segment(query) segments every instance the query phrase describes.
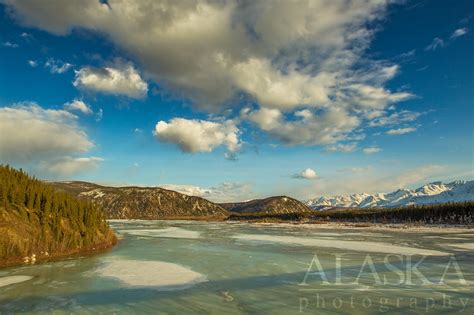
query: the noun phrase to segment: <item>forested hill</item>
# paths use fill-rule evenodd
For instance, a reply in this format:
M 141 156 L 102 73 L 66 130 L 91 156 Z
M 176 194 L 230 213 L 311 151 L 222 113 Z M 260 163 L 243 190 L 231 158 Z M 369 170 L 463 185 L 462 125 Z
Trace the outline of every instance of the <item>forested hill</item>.
M 218 220 L 226 218 L 229 214 L 224 208 L 203 198 L 182 194 L 178 192 L 157 187 L 108 187 L 86 182 L 68 181 L 70 182 L 57 182 L 51 183 L 58 190 L 67 192 L 81 199 L 88 200 L 104 208 L 108 219 L 147 219 L 151 220 L 160 219 L 216 219 Z
M 116 237 L 106 222 L 103 212 L 98 206 L 87 201 L 78 199 L 64 192 L 59 192 L 52 186 L 29 176 L 23 171 L 0 165 L 0 266 L 17 263 L 24 260 L 29 262 L 64 255 L 110 247 L 116 242 Z
M 270 213 L 274 214 L 297 213 L 309 213 L 314 212 L 310 208 L 301 202 L 295 199 L 285 196 L 275 196 L 270 198 L 251 200 L 251 201 L 231 203 L 221 203 L 220 206 L 234 213 Z

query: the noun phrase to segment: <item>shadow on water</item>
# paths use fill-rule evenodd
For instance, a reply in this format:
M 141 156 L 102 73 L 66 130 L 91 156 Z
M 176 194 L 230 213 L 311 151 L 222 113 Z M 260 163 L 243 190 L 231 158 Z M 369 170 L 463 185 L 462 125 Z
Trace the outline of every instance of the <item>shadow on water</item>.
M 177 298 L 198 292 L 200 293 L 205 292 L 218 293 L 221 291 L 230 289 L 234 291 L 264 288 L 294 283 L 296 290 L 296 285 L 301 282 L 307 272 L 292 273 L 275 275 L 259 276 L 237 279 L 214 280 L 197 284 L 190 288 L 185 288 L 181 285 L 176 286 L 156 287 L 142 288 L 144 287 L 125 287 L 113 289 L 82 292 L 67 294 L 54 294 L 51 304 L 55 304 L 54 301 L 73 301 L 81 306 L 110 305 L 122 305 L 135 303 L 150 300 L 156 301 L 163 298 Z M 0 295 L 0 312 L 14 312 L 19 311 L 23 312 L 33 310 L 36 306 L 45 302 L 49 297 L 37 296 L 23 297 L 11 299 L 3 299 Z M 59 305 L 52 305 L 55 308 Z
M 265 275 L 234 279 L 213 280 L 195 285 L 191 288 L 183 288 L 183 286 L 172 286 L 149 288 L 129 287 L 73 293 L 69 294 L 55 294 L 49 297 L 39 296 L 24 297 L 9 299 L 3 299 L 0 295 L 0 314 L 23 312 L 41 311 L 60 310 L 66 310 L 73 306 L 89 307 L 100 306 L 106 307 L 132 305 L 139 302 L 151 301 L 158 302 L 162 299 L 181 299 L 193 294 L 212 293 L 219 297 L 223 291 L 231 290 L 233 292 L 247 290 L 255 290 L 283 286 L 287 286 L 287 290 L 293 290 L 297 295 L 299 290 L 306 287 L 299 285 L 306 275 L 306 271 L 299 272 L 270 275 Z M 354 294 L 363 295 L 372 294 L 379 297 L 377 290 L 366 293 L 346 288 L 339 291 L 331 291 L 329 297 L 342 297 Z M 405 313 L 409 313 L 414 310 L 403 306 L 396 310 Z M 459 314 L 459 310 L 444 309 L 443 314 L 454 312 Z M 313 298 L 312 293 L 301 293 L 300 296 Z M 469 292 L 459 293 L 463 296 L 472 296 L 472 290 Z M 401 287 L 399 294 L 408 294 Z M 472 311 L 472 303 L 469 303 L 468 311 Z M 295 295 L 295 304 L 299 296 Z M 310 288 L 315 288 L 308 282 Z M 278 296 L 272 298 L 278 299 Z

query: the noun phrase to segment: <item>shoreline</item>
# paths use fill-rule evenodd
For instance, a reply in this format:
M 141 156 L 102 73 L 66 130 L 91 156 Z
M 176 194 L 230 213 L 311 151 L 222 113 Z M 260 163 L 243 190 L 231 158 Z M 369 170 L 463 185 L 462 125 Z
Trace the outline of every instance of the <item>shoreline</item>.
M 87 256 L 99 254 L 107 251 L 112 249 L 119 242 L 119 238 L 115 235 L 114 239 L 111 243 L 107 242 L 98 244 L 91 248 L 81 249 L 76 249 L 47 255 L 37 255 L 34 263 L 29 263 L 24 262 L 24 257 L 15 257 L 10 259 L 6 259 L 0 260 L 0 269 L 11 267 L 34 265 L 40 264 L 53 261 L 59 261 L 78 256 Z
M 467 226 L 465 225 L 422 225 L 399 223 L 390 223 L 386 224 L 380 223 L 356 223 L 348 221 L 349 222 L 326 222 L 322 223 L 320 222 L 316 223 L 306 222 L 260 222 L 244 221 L 247 223 L 260 225 L 287 226 L 300 226 L 312 228 L 331 229 L 356 229 L 379 230 L 394 230 L 408 232 L 441 231 L 457 233 L 458 232 L 465 232 L 467 231 L 474 232 L 474 225 Z M 233 222 L 239 222 L 238 220 Z
M 326 222 L 322 221 L 314 222 L 292 221 L 278 221 L 270 222 L 247 220 L 220 220 L 222 219 L 210 220 L 201 218 L 199 219 L 187 218 L 157 219 L 108 219 L 107 221 L 112 223 L 115 222 L 119 223 L 129 221 L 135 222 L 142 221 L 146 222 L 153 221 L 186 221 L 209 222 L 220 222 L 228 224 L 240 224 L 242 223 L 249 224 L 275 226 L 292 226 L 290 227 L 298 226 L 310 228 L 333 229 L 359 229 L 382 230 L 392 230 L 421 232 L 422 231 L 447 231 L 451 232 L 460 231 L 470 231 L 474 232 L 474 225 L 451 225 L 447 224 L 439 225 L 427 225 L 400 223 L 387 223 L 355 222 L 348 221 L 344 222 Z

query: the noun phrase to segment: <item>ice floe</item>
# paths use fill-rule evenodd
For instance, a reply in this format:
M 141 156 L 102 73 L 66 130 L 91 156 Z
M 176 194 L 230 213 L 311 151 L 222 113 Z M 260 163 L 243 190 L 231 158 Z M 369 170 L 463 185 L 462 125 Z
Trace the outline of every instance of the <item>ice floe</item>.
M 157 261 L 134 260 L 116 258 L 106 260 L 104 265 L 98 268 L 94 273 L 104 277 L 117 279 L 130 286 L 151 288 L 164 291 L 177 290 L 188 288 L 198 283 L 207 281 L 206 276 L 180 265 L 172 263 Z
M 457 248 L 459 249 L 474 250 L 474 243 L 459 243 L 455 244 L 445 244 L 451 247 Z
M 0 287 L 4 287 L 9 285 L 18 283 L 30 280 L 34 277 L 30 276 L 22 275 L 12 275 L 14 276 L 10 276 L 0 277 Z
M 195 239 L 200 238 L 200 233 L 196 231 L 193 231 L 175 227 L 167 227 L 169 228 L 155 229 L 122 229 L 117 231 L 122 234 L 127 234 L 136 236 L 149 237 L 172 238 L 180 238 Z
M 424 238 L 428 239 L 432 239 L 449 240 L 465 240 L 465 238 L 457 237 L 452 237 L 436 236 L 424 236 Z
M 316 238 L 307 238 L 286 236 L 251 234 L 238 234 L 233 236 L 235 239 L 247 241 L 255 241 L 274 242 L 288 244 L 293 244 L 305 246 L 309 246 L 340 249 L 365 252 L 386 253 L 405 255 L 423 255 L 440 256 L 449 255 L 449 253 L 435 250 L 395 245 L 389 243 L 383 242 L 359 241 L 335 240 Z

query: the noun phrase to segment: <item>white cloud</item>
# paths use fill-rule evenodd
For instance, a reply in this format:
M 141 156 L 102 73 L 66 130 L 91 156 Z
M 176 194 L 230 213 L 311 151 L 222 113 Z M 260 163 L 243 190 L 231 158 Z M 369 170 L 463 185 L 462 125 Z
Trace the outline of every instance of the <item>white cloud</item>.
M 62 110 L 57 110 L 45 109 L 33 103 L 24 103 L 9 107 L 0 108 L 0 155 L 0 159 L 5 162 L 30 161 L 45 159 L 86 152 L 93 147 L 93 143 L 89 138 L 86 133 L 77 123 L 77 117 L 69 112 Z
M 54 74 L 61 74 L 66 72 L 70 69 L 71 69 L 73 65 L 69 63 L 59 60 L 50 58 L 50 59 L 47 60 L 45 64 L 45 67 L 50 69 L 50 72 Z
M 3 43 L 4 48 L 5 47 L 12 48 L 18 48 L 19 46 L 18 44 L 7 41 Z
M 439 48 L 441 48 L 445 46 L 445 44 L 444 40 L 438 37 L 435 37 L 429 45 L 425 47 L 425 51 L 433 51 Z
M 452 34 L 450 37 L 450 39 L 457 39 L 457 38 L 462 36 L 468 33 L 468 29 L 466 28 L 459 28 L 461 29 L 456 29 Z
M 225 182 L 213 187 L 206 188 L 192 185 L 184 185 L 170 184 L 160 185 L 160 187 L 180 192 L 181 193 L 193 196 L 203 197 L 214 202 L 238 202 L 247 200 L 255 198 L 256 194 L 252 190 L 251 185 L 247 183 L 235 182 Z
M 262 130 L 286 144 L 303 144 L 308 145 L 329 144 L 346 139 L 366 113 L 375 110 L 383 111 L 387 106 L 412 98 L 411 93 L 390 91 L 384 85 L 399 72 L 399 65 L 373 60 L 366 53 L 377 29 L 376 23 L 384 18 L 389 1 L 264 1 L 206 2 L 145 0 L 141 1 L 116 0 L 105 3 L 94 0 L 73 2 L 55 1 L 42 2 L 9 0 L 8 4 L 20 22 L 28 26 L 35 26 L 53 33 L 63 35 L 75 28 L 83 28 L 98 32 L 135 58 L 149 78 L 179 95 L 189 98 L 196 107 L 207 112 L 220 112 L 228 106 L 240 107 L 241 102 L 233 102 L 236 98 L 247 97 L 257 101 L 256 107 L 248 118 L 260 127 L 263 122 L 256 113 L 278 115 L 272 125 Z M 84 89 L 138 97 L 146 96 L 147 86 L 131 66 L 127 75 L 124 70 L 107 67 L 102 69 L 84 68 L 76 73 L 75 85 Z M 311 110 L 311 118 L 286 119 L 288 115 L 295 115 L 303 110 Z
M 90 140 L 85 131 L 77 122 L 77 116 L 64 110 L 45 109 L 34 103 L 22 103 L 7 107 L 0 108 L 0 160 L 4 163 L 9 163 L 18 167 L 26 167 L 34 172 L 48 176 L 57 177 L 67 176 L 95 169 L 103 159 L 96 157 L 78 157 L 94 147 L 94 143 Z
M 370 121 L 368 125 L 371 127 L 390 126 L 398 125 L 403 123 L 412 122 L 419 118 L 422 114 L 422 113 L 405 110 L 399 112 L 395 112 L 391 114 L 376 118 Z
M 96 122 L 100 122 L 103 118 L 103 109 L 101 108 L 97 111 L 96 116 Z
M 388 130 L 386 133 L 388 135 L 400 135 L 409 133 L 413 132 L 417 130 L 417 128 L 413 127 L 407 127 L 405 128 L 401 128 Z
M 340 152 L 349 153 L 355 151 L 357 147 L 357 143 L 350 143 L 346 144 L 339 144 L 328 146 L 324 149 L 328 152 Z
M 96 68 L 90 67 L 84 67 L 77 71 L 73 85 L 76 87 L 83 89 L 110 94 L 123 95 L 133 98 L 140 98 L 145 97 L 148 91 L 148 85 L 141 77 L 137 70 L 130 64 L 118 63 L 113 67 Z
M 57 159 L 47 161 L 40 162 L 40 168 L 50 174 L 54 174 L 58 176 L 70 176 L 75 174 L 93 170 L 97 168 L 100 163 L 104 159 L 97 157 L 78 157 L 76 158 L 67 156 Z
M 359 125 L 359 118 L 349 115 L 345 110 L 336 108 L 329 108 L 317 114 L 307 109 L 295 112 L 295 119 L 289 120 L 277 109 L 272 109 L 263 108 L 253 111 L 245 108 L 241 113 L 241 117 L 254 123 L 269 134 L 287 145 L 309 145 L 332 144 L 346 139 L 348 134 Z
M 34 60 L 28 60 L 28 64 L 32 67 L 34 68 L 38 66 L 38 62 Z
M 155 136 L 161 141 L 175 144 L 184 152 L 190 153 L 203 152 L 212 152 L 216 147 L 225 146 L 230 153 L 234 153 L 240 149 L 241 145 L 239 138 L 240 131 L 235 125 L 233 121 L 226 121 L 222 123 L 202 120 L 191 120 L 180 118 L 175 118 L 168 122 L 159 121 L 155 128 Z
M 75 99 L 72 101 L 64 104 L 64 109 L 70 111 L 79 111 L 85 114 L 92 114 L 93 112 L 89 106 L 84 102 L 83 101 L 78 99 Z
M 378 147 L 374 146 L 370 147 L 367 147 L 362 150 L 364 154 L 374 154 L 379 152 L 383 150 L 382 149 Z
M 293 175 L 294 178 L 302 179 L 306 179 L 311 180 L 315 179 L 318 177 L 316 173 L 313 169 L 309 168 L 306 169 L 297 174 Z

